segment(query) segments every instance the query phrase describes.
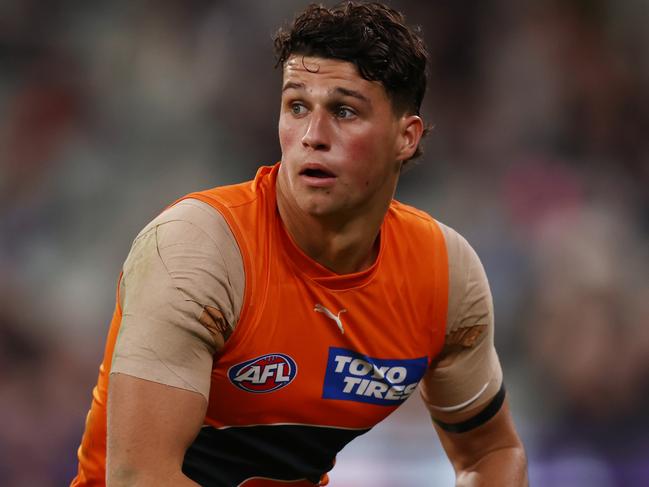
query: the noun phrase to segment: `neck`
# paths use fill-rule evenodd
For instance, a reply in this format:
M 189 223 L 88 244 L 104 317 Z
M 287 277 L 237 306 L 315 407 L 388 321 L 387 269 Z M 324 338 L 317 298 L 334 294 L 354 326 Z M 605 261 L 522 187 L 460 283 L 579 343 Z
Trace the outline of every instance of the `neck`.
M 379 236 L 380 228 L 394 192 L 382 206 L 372 205 L 371 211 L 360 211 L 355 215 L 312 215 L 302 210 L 290 196 L 286 194 L 278 179 L 277 190 L 277 203 L 280 216 L 287 232 L 306 255 L 330 270 L 338 274 L 347 274 L 361 271 L 371 267 L 379 254 Z

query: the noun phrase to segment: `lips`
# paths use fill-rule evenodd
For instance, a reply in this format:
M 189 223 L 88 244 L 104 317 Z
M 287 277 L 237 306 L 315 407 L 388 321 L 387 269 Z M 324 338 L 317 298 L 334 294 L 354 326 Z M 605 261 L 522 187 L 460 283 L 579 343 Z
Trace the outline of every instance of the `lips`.
M 316 188 L 328 188 L 335 184 L 336 178 L 336 174 L 327 167 L 317 163 L 307 163 L 302 168 L 299 174 L 301 179 L 309 186 Z
M 305 165 L 302 169 L 299 174 L 302 176 L 306 176 L 312 178 L 319 178 L 323 179 L 332 178 L 336 177 L 334 173 L 330 170 L 321 164 L 310 163 Z

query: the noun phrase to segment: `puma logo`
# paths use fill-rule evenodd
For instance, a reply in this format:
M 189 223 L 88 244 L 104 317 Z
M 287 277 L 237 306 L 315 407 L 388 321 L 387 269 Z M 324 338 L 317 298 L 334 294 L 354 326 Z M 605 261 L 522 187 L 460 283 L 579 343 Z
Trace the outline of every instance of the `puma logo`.
M 337 315 L 332 312 L 321 304 L 315 304 L 314 311 L 322 313 L 329 318 L 335 322 L 340 330 L 341 334 L 344 334 L 344 329 L 342 321 L 339 316 L 348 310 L 344 309 L 340 310 Z

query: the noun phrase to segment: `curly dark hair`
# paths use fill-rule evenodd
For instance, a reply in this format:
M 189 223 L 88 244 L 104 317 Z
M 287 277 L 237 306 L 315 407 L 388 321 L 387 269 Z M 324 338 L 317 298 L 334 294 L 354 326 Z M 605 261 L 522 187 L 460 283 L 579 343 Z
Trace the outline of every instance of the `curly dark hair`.
M 284 64 L 291 55 L 296 54 L 348 61 L 354 64 L 363 78 L 370 81 L 378 81 L 383 85 L 396 115 L 419 114 L 426 87 L 427 50 L 418 30 L 407 26 L 403 14 L 382 4 L 372 2 L 364 3 L 347 1 L 330 8 L 313 3 L 296 17 L 290 26 L 278 30 L 274 38 L 274 45 L 277 58 L 277 66 Z M 421 155 L 422 148 L 418 147 L 413 159 Z

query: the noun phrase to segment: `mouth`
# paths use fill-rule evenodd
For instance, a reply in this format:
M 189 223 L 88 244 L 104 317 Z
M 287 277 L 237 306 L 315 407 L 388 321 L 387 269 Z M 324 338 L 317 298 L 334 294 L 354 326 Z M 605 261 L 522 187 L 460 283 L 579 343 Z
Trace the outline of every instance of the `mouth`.
M 299 174 L 300 177 L 307 186 L 315 188 L 329 188 L 334 185 L 337 177 L 332 171 L 320 164 L 316 163 L 307 163 L 302 169 Z
M 300 174 L 308 177 L 319 178 L 330 178 L 335 177 L 333 173 L 321 168 L 307 168 L 300 172 Z

